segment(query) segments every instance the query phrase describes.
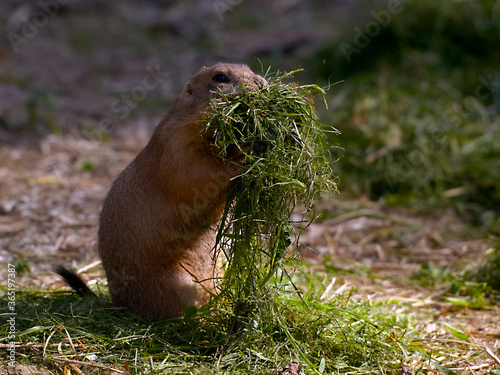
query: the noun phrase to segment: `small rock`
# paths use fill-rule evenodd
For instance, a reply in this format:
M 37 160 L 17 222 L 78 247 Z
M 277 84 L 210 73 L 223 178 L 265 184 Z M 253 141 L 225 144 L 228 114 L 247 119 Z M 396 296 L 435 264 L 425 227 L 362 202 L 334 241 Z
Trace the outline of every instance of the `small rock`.
M 16 201 L 14 200 L 4 200 L 0 201 L 0 215 L 6 215 L 12 212 L 16 204 Z
M 280 375 L 302 375 L 304 374 L 301 368 L 300 364 L 298 360 L 293 360 L 293 361 L 282 368 L 277 370 L 277 374 Z

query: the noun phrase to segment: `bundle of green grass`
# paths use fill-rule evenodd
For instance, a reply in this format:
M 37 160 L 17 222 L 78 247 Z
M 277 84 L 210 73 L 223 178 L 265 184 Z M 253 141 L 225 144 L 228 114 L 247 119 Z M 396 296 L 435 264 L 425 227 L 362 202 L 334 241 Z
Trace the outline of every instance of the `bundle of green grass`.
M 211 110 L 206 128 L 216 129 L 213 139 L 215 153 L 223 159 L 232 160 L 236 152 L 242 154 L 241 173 L 234 178 L 222 219 L 217 229 L 216 255 L 225 259 L 225 274 L 219 286 L 219 293 L 215 300 L 222 303 L 227 310 L 229 304 L 233 314 L 242 317 L 251 317 L 254 312 L 264 309 L 273 299 L 276 288 L 289 275 L 284 267 L 284 260 L 294 255 L 299 235 L 297 228 L 314 219 L 314 202 L 328 192 L 338 190 L 324 146 L 325 132 L 338 132 L 335 128 L 324 126 L 317 117 L 313 97 L 318 95 L 325 103 L 324 90 L 316 85 L 300 85 L 283 82 L 298 71 L 283 74 L 266 75 L 267 85 L 255 91 L 244 90 L 231 94 L 222 94 L 211 102 Z M 299 205 L 304 208 L 300 222 L 295 224 L 291 220 L 292 211 Z

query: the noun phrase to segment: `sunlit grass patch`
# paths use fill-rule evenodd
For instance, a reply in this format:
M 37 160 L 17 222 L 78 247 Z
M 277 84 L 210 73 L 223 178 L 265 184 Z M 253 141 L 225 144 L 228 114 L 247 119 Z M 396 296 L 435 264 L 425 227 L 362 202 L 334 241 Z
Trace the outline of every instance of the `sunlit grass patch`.
M 317 372 L 330 373 L 334 371 L 357 373 L 379 372 L 390 373 L 401 365 L 405 352 L 402 334 L 407 327 L 394 328 L 393 321 L 387 320 L 381 305 L 376 306 L 368 302 L 350 301 L 347 295 L 328 303 L 312 298 L 315 293 L 308 293 L 311 298 L 304 303 L 296 294 L 281 295 L 264 320 L 255 320 L 254 325 L 246 325 L 237 332 L 230 332 L 220 320 L 221 316 L 217 310 L 168 321 L 149 323 L 121 310 L 98 303 L 85 301 L 67 292 L 42 293 L 22 292 L 17 295 L 18 312 L 15 337 L 17 365 L 28 364 L 50 369 L 58 373 L 66 373 L 76 367 L 85 373 L 92 371 L 143 373 L 162 371 L 174 374 L 194 373 L 203 374 L 249 373 L 266 374 L 297 359 L 308 373 Z M 6 325 L 2 324 L 0 330 L 4 331 Z M 2 343 L 6 343 L 6 337 L 2 336 Z
M 253 317 L 251 324 L 242 324 L 236 332 L 228 323 L 232 320 L 227 312 L 216 309 L 194 312 L 181 318 L 151 323 L 121 309 L 114 308 L 96 301 L 84 300 L 69 292 L 36 292 L 25 290 L 16 292 L 16 329 L 14 335 L 17 372 L 22 373 L 23 366 L 30 365 L 38 370 L 45 369 L 57 374 L 80 373 L 117 373 L 144 374 L 157 373 L 180 374 L 267 374 L 297 359 L 306 374 L 320 373 L 379 374 L 398 374 L 405 370 L 433 369 L 431 359 L 444 367 L 449 363 L 457 363 L 461 355 L 485 357 L 479 345 L 472 353 L 466 342 L 455 347 L 443 346 L 442 342 L 456 340 L 456 332 L 443 336 L 440 323 L 432 320 L 436 310 L 423 307 L 430 302 L 426 299 L 402 298 L 394 296 L 385 302 L 381 300 L 373 301 L 358 294 L 354 289 L 346 288 L 343 282 L 333 280 L 325 287 L 331 275 L 317 267 L 310 268 L 304 263 L 304 272 L 295 272 L 289 276 L 302 291 L 301 295 L 290 286 L 277 296 L 270 308 Z M 9 344 L 8 322 L 4 319 L 0 326 L 2 348 Z M 4 296 L 0 306 L 0 316 L 6 317 L 7 307 Z M 431 336 L 425 332 L 426 327 L 436 326 Z M 0 364 L 7 366 L 7 362 L 1 357 Z

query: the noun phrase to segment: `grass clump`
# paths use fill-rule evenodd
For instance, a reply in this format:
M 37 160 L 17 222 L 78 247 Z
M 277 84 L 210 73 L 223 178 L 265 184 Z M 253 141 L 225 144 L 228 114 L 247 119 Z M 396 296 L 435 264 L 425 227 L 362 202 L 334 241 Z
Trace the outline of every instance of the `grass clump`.
M 282 278 L 286 272 L 281 264 L 293 239 L 298 240 L 290 219 L 293 209 L 300 204 L 304 206 L 303 219 L 307 222 L 314 219 L 314 201 L 326 193 L 337 189 L 330 163 L 324 150 L 325 132 L 339 133 L 336 129 L 323 126 L 316 115 L 313 96 L 319 93 L 323 98 L 324 91 L 316 85 L 285 84 L 283 80 L 292 76 L 295 72 L 266 77 L 269 83 L 256 91 L 247 91 L 244 86 L 240 93 L 222 94 L 211 102 L 211 110 L 206 127 L 215 129 L 213 140 L 215 153 L 228 161 L 239 155 L 238 160 L 245 159 L 241 164 L 241 173 L 235 178 L 222 219 L 217 229 L 218 233 L 216 252 L 223 255 L 227 262 L 224 279 L 220 287 L 219 298 L 234 305 L 237 314 L 242 316 L 255 310 L 257 305 L 261 311 L 273 298 L 269 283 L 280 269 Z

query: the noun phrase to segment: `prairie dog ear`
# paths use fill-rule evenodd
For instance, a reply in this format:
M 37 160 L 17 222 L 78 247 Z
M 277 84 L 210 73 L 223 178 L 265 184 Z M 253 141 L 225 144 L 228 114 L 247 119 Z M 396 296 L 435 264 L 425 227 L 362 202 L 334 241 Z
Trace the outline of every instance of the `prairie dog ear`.
M 185 92 L 189 95 L 192 96 L 193 94 L 193 89 L 191 85 L 191 83 L 188 83 L 185 88 Z

